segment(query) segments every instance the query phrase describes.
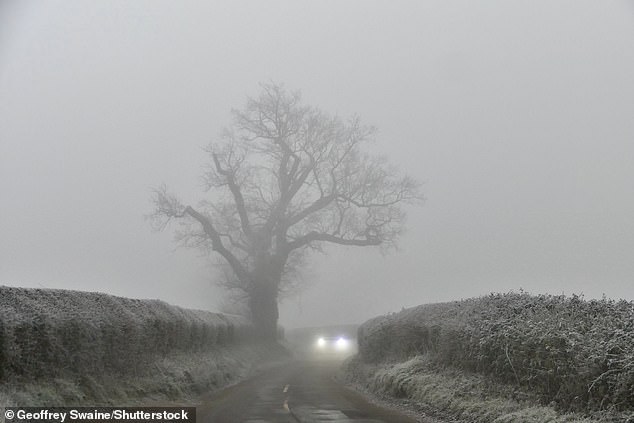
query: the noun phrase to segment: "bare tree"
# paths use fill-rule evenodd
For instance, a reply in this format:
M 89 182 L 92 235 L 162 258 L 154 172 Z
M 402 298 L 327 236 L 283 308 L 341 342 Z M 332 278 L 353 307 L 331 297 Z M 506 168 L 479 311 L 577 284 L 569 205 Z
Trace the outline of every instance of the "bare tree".
M 208 249 L 222 259 L 225 266 L 224 286 L 246 297 L 254 324 L 264 338 L 275 339 L 278 316 L 278 301 L 280 294 L 293 289 L 295 274 L 310 251 L 319 250 L 327 243 L 351 246 L 388 246 L 393 244 L 402 231 L 404 216 L 402 204 L 420 200 L 419 184 L 410 177 L 402 175 L 382 157 L 376 157 L 364 152 L 364 145 L 374 137 L 374 128 L 362 125 L 356 116 L 346 121 L 301 103 L 300 93 L 286 91 L 282 85 L 263 84 L 259 97 L 249 99 L 242 110 L 232 110 L 233 122 L 223 132 L 218 142 L 210 145 L 206 150 L 210 158 L 204 177 L 207 190 L 216 192 L 213 198 L 194 207 L 183 204 L 163 186 L 154 192 L 154 221 L 158 228 L 164 228 L 171 219 L 180 219 L 184 226 L 177 237 L 183 244 Z

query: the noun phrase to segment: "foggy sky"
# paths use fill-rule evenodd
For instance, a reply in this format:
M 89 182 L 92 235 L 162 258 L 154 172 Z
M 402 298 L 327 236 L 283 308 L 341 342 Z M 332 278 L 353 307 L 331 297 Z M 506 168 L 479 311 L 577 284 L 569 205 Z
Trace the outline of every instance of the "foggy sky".
M 240 108 L 248 95 L 257 95 L 260 81 L 275 81 L 302 91 L 305 102 L 343 116 L 358 114 L 364 122 L 380 128 L 375 148 L 424 183 L 425 205 L 409 209 L 408 230 L 396 252 L 384 257 L 372 249 L 333 249 L 331 255 L 315 257 L 306 273 L 308 289 L 282 306 L 281 322 L 289 326 L 356 322 L 403 307 L 523 288 L 533 293 L 576 293 L 634 300 L 634 6 L 632 1 L 314 1 L 171 2 L 163 1 L 0 1 L 0 285 L 93 290 L 137 298 L 159 298 L 180 306 L 217 309 L 219 297 L 205 260 L 196 251 L 176 249 L 170 230 L 155 234 L 142 216 L 151 211 L 150 189 L 164 182 L 186 202 L 194 204 L 204 197 L 199 177 L 206 157 L 202 150 L 229 122 L 231 108 Z

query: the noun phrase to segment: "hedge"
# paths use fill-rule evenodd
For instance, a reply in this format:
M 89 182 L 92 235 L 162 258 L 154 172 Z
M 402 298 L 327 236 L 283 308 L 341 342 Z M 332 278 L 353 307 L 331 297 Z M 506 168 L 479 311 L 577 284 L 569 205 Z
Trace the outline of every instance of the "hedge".
M 33 380 L 55 377 L 63 373 L 83 375 L 96 375 L 106 372 L 124 373 L 145 372 L 155 358 L 178 352 L 198 352 L 249 339 L 252 331 L 250 324 L 242 317 L 181 308 L 156 300 L 140 300 L 119 297 L 98 293 L 61 290 L 0 287 L 0 380 L 4 381 L 19 378 Z
M 544 295 L 534 296 L 521 292 L 500 294 L 448 303 L 424 305 L 370 320 L 359 328 L 359 355 L 366 362 L 404 361 L 418 355 L 425 355 L 439 366 L 447 366 L 487 375 L 502 382 L 517 385 L 518 389 L 529 390 L 539 396 L 545 404 L 553 402 L 564 410 L 634 409 L 634 302 L 603 299 L 587 301 L 577 295 L 571 297 Z

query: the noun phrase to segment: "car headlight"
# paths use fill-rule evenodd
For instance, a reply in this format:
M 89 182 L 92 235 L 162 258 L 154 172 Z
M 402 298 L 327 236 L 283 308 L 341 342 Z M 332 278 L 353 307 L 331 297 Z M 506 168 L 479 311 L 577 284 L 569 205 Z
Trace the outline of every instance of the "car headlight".
M 341 337 L 336 341 L 336 345 L 338 349 L 344 349 L 348 347 L 348 340 L 342 337 Z
M 324 347 L 326 343 L 325 339 L 323 337 L 319 337 L 321 338 L 318 338 L 317 342 L 317 346 L 320 347 Z

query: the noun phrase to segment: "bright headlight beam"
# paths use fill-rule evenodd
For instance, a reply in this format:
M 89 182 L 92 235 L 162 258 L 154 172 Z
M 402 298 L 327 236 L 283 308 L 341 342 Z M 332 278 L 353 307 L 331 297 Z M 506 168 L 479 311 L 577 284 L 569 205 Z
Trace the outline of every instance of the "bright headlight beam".
M 317 341 L 317 345 L 320 347 L 324 347 L 326 343 L 325 339 L 322 337 L 320 337 Z
M 339 349 L 343 349 L 347 347 L 348 342 L 345 338 L 341 337 L 336 341 L 336 345 Z

